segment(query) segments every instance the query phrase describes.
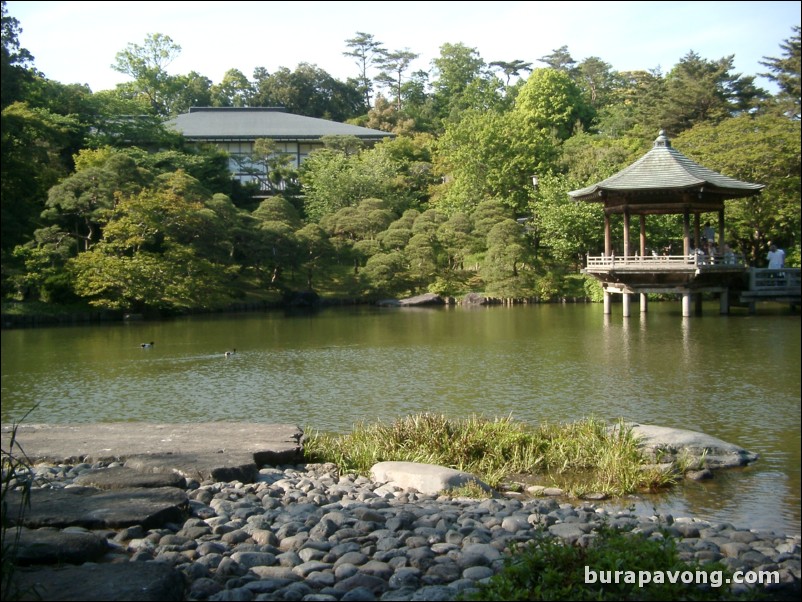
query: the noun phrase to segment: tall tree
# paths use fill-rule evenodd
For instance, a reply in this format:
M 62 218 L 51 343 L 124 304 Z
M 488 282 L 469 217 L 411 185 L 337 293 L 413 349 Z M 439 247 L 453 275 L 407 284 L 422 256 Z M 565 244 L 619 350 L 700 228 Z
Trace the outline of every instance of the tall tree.
M 606 105 L 609 101 L 609 97 L 616 83 L 616 77 L 610 65 L 597 57 L 588 57 L 580 63 L 575 71 L 574 78 L 584 95 L 587 103 L 592 107 L 598 107 Z
M 382 85 L 392 89 L 395 95 L 395 103 L 397 111 L 401 111 L 403 77 L 409 66 L 413 60 L 419 57 L 420 55 L 405 49 L 392 52 L 382 52 L 380 57 L 376 62 L 383 71 L 376 77 L 376 81 Z
M 360 90 L 363 95 L 365 111 L 371 106 L 372 86 L 372 78 L 368 76 L 369 69 L 380 60 L 384 52 L 383 50 L 382 43 L 376 40 L 373 35 L 363 32 L 356 32 L 355 37 L 346 40 L 346 45 L 350 50 L 342 53 L 345 56 L 353 57 L 359 69 L 359 74 L 357 80 Z
M 567 46 L 563 45 L 560 48 L 553 50 L 551 54 L 539 58 L 538 60 L 544 63 L 550 68 L 572 74 L 576 66 L 576 62 L 572 57 Z
M 665 92 L 660 110 L 661 126 L 671 135 L 676 135 L 698 123 L 709 121 L 717 123 L 732 116 L 757 108 L 760 100 L 766 98 L 766 91 L 754 87 L 754 76 L 744 76 L 740 74 L 732 73 L 734 54 L 714 61 L 704 59 L 692 50 L 681 59 L 666 77 Z
M 455 44 L 445 43 L 440 48 L 440 56 L 432 60 L 435 72 L 435 78 L 432 83 L 435 106 L 441 119 L 447 118 L 449 114 L 456 113 L 465 108 L 463 97 L 467 92 L 474 81 L 482 77 L 485 67 L 485 63 L 475 48 L 470 48 L 461 43 Z
M 761 64 L 769 69 L 770 73 L 760 74 L 779 84 L 780 89 L 777 100 L 781 110 L 788 116 L 795 119 L 800 119 L 800 106 L 802 94 L 800 83 L 801 76 L 800 26 L 793 26 L 793 35 L 779 46 L 784 51 L 781 58 L 765 57 Z
M 251 83 L 245 75 L 238 69 L 229 69 L 224 75 L 222 81 L 218 84 L 212 86 L 211 93 L 213 100 L 213 106 L 228 107 L 244 107 L 249 106 L 250 100 L 253 95 L 253 88 Z
M 181 53 L 181 47 L 167 35 L 156 33 L 147 35 L 143 45 L 129 43 L 125 50 L 118 52 L 111 67 L 116 71 L 132 78 L 132 82 L 118 86 L 125 92 L 133 96 L 144 96 L 148 101 L 154 113 L 164 117 L 171 116 L 173 109 L 174 97 L 179 87 L 175 78 L 167 73 L 166 68 Z
M 532 72 L 532 63 L 518 59 L 511 61 L 494 61 L 488 64 L 490 67 L 494 67 L 502 71 L 505 75 L 505 85 L 509 86 L 510 79 L 512 76 L 519 77 L 521 71 Z
M 19 43 L 19 35 L 22 31 L 18 20 L 12 17 L 8 13 L 6 0 L 3 0 L 0 6 L 0 35 L 2 42 L 2 48 L 0 48 L 0 109 L 4 109 L 12 103 L 22 98 L 22 86 L 33 74 L 32 69 L 33 57 L 29 51 L 21 47 Z
M 344 121 L 364 113 L 361 95 L 353 82 L 342 82 L 334 78 L 327 72 L 316 65 L 307 63 L 300 63 L 294 71 L 282 66 L 269 76 L 263 71 L 256 72 L 255 91 L 251 105 L 256 106 L 283 106 L 289 112 L 300 115 Z

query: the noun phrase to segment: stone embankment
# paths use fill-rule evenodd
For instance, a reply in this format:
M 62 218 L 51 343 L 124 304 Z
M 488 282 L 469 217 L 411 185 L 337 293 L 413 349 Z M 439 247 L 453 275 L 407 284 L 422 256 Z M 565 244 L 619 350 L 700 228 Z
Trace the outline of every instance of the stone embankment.
M 719 561 L 733 571 L 772 571 L 780 580 L 759 593 L 759 599 L 798 599 L 800 579 L 800 537 L 757 531 L 683 517 L 638 515 L 630 511 L 612 512 L 595 503 L 562 503 L 554 498 L 527 498 L 506 493 L 489 499 L 452 498 L 435 491 L 463 475 L 424 470 L 416 488 L 394 484 L 404 479 L 409 465 L 378 467 L 373 478 L 338 473 L 334 465 L 294 463 L 275 466 L 226 460 L 241 454 L 294 453 L 303 436 L 293 427 L 230 424 L 239 435 L 225 451 L 220 444 L 228 431 L 221 425 L 153 425 L 127 440 L 114 424 L 85 427 L 32 427 L 19 435 L 30 451 L 46 449 L 53 458 L 64 457 L 65 445 L 81 448 L 84 462 L 39 461 L 27 476 L 32 485 L 29 507 L 22 513 L 16 579 L 20 599 L 71 600 L 448 600 L 470 592 L 501 569 L 510 548 L 547 534 L 571 545 L 588 546 L 598 528 L 607 525 L 655 537 L 674 536 L 682 559 L 702 562 Z M 135 438 L 151 453 L 127 457 Z M 259 431 L 273 433 L 274 445 L 255 444 Z M 7 492 L 4 501 L 14 510 L 20 494 Z

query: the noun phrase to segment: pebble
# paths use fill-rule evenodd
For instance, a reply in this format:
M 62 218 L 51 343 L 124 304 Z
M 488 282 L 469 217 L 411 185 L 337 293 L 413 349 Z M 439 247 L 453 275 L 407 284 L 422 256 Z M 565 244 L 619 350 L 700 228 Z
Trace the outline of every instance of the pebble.
M 574 505 L 551 498 L 506 497 L 487 499 L 450 498 L 403 490 L 351 474 L 340 475 L 332 463 L 262 468 L 256 483 L 187 481 L 191 515 L 185 522 L 147 531 L 137 526 L 108 533 L 109 561 L 160 561 L 172 565 L 187 578 L 187 600 L 305 600 L 309 601 L 408 600 L 451 600 L 471 592 L 501 569 L 510 548 L 528 543 L 543 529 L 571 544 L 586 545 L 602 523 L 662 538 L 660 527 L 675 537 L 681 559 L 703 563 L 721 561 L 732 571 L 778 571 L 783 586 L 800 587 L 800 536 L 761 532 L 684 517 L 640 516 L 627 511 L 611 512 L 590 502 Z M 70 487 L 73 479 L 88 470 L 116 464 L 33 466 L 34 487 Z

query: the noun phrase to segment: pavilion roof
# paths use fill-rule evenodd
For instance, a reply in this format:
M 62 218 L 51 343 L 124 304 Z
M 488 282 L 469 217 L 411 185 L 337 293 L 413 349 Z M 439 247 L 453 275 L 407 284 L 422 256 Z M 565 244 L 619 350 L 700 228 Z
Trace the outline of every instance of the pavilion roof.
M 604 202 L 606 207 L 615 209 L 627 205 L 634 207 L 647 205 L 653 208 L 651 212 L 669 212 L 671 208 L 687 207 L 700 210 L 711 210 L 723 205 L 724 199 L 747 197 L 760 193 L 765 185 L 745 182 L 723 175 L 700 165 L 673 148 L 667 136 L 661 131 L 651 150 L 629 166 L 610 177 L 591 186 L 567 193 L 576 201 Z M 657 209 L 657 205 L 662 206 L 663 211 Z

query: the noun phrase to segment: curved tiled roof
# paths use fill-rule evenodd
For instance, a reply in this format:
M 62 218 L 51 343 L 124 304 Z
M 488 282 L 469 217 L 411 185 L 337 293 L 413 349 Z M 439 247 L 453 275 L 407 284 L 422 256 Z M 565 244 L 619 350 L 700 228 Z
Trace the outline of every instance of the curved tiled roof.
M 318 139 L 324 136 L 338 135 L 355 137 L 370 140 L 378 140 L 395 136 L 388 132 L 321 119 L 291 114 L 280 108 L 218 108 L 194 107 L 188 112 L 168 121 L 169 125 L 189 139 L 215 140 L 230 139 L 250 140 L 258 138 L 289 139 L 295 140 L 306 139 Z
M 639 193 L 669 193 L 696 190 L 714 194 L 719 198 L 735 198 L 749 196 L 759 193 L 765 185 L 745 182 L 723 175 L 699 165 L 672 147 L 668 138 L 661 131 L 651 150 L 634 163 L 610 177 L 591 186 L 567 193 L 575 200 L 594 201 L 602 201 L 605 196 L 632 195 Z

